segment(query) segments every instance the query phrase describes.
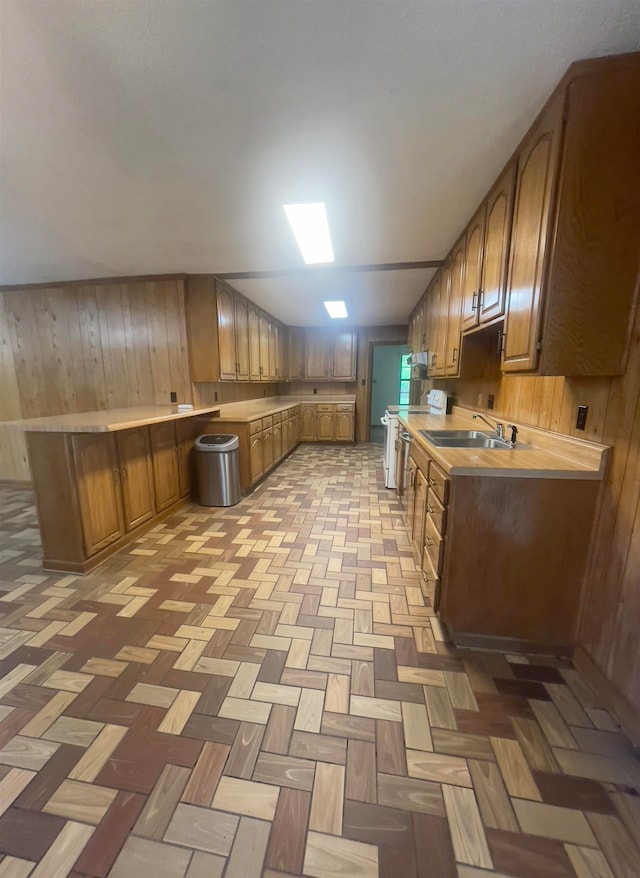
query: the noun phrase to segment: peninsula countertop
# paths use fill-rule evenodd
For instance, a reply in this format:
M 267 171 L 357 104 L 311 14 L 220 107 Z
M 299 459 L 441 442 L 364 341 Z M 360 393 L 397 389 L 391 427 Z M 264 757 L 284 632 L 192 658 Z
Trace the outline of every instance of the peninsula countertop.
M 161 422 L 203 416 L 215 417 L 221 409 L 219 405 L 180 410 L 177 405 L 167 405 L 132 407 L 56 415 L 29 419 L 1 422 L 6 426 L 27 432 L 83 433 L 100 432 L 113 432 Z
M 431 415 L 422 411 L 414 411 L 414 407 L 399 408 L 397 414 L 401 423 L 424 451 L 449 475 L 538 478 L 602 480 L 605 474 L 610 447 L 517 423 L 518 439 L 514 449 L 453 448 L 438 447 L 421 434 L 420 430 L 477 430 L 490 433 L 492 429 L 479 419 L 473 419 L 472 411 L 454 406 L 452 414 L 441 416 Z M 506 423 L 508 419 L 500 417 L 501 422 Z

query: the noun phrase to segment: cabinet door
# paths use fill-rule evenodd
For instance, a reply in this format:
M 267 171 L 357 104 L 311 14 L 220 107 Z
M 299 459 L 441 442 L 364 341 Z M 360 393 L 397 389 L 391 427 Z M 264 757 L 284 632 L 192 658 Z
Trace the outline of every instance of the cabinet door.
M 155 504 L 149 433 L 148 428 L 140 427 L 135 429 L 119 431 L 116 435 L 121 478 L 125 529 L 129 531 L 150 518 L 155 514 Z
M 261 381 L 261 373 L 260 369 L 261 363 L 260 330 L 260 314 L 258 309 L 249 303 L 248 310 L 248 331 L 249 353 L 249 377 L 250 381 Z
M 451 268 L 449 263 L 442 268 L 439 277 L 439 282 L 435 286 L 433 292 L 433 299 L 431 305 L 433 312 L 432 322 L 435 329 L 435 343 L 430 357 L 429 376 L 434 377 L 444 376 L 445 372 L 446 342 L 449 291 L 451 272 Z M 434 337 L 432 329 L 432 338 Z
M 263 449 L 262 447 L 263 463 L 263 469 L 266 474 L 273 468 L 274 460 L 273 428 L 268 428 L 263 431 L 262 437 Z
M 288 328 L 282 324 L 278 324 L 278 377 L 280 381 L 289 381 L 288 356 Z
M 509 264 L 506 304 L 504 348 L 502 367 L 504 371 L 529 371 L 536 369 L 542 314 L 542 287 L 545 271 L 545 259 L 551 234 L 552 205 L 562 130 L 562 117 L 564 94 L 562 94 L 552 104 L 540 123 L 533 132 L 519 156 Z
M 234 297 L 232 292 L 221 284 L 217 284 L 217 311 L 220 375 L 220 380 L 236 380 L 235 315 L 234 310 Z
M 248 309 L 247 300 L 240 296 L 235 296 L 235 331 L 236 353 L 236 380 L 241 381 L 248 381 L 250 372 L 249 359 L 249 341 L 248 318 Z
M 269 348 L 270 340 L 270 332 L 268 316 L 264 312 L 260 312 L 259 326 L 260 350 L 260 364 L 259 369 L 261 381 L 268 381 L 270 376 L 270 362 L 269 358 L 270 354 Z
M 305 338 L 303 329 L 296 327 L 289 327 L 288 334 L 288 375 L 290 380 L 303 380 L 305 376 Z
M 336 419 L 336 430 L 335 437 L 337 441 L 353 441 L 354 435 L 354 416 L 353 411 L 338 411 Z
M 331 411 L 318 411 L 316 425 L 316 433 L 318 441 L 333 441 L 335 437 L 335 410 Z
M 78 489 L 78 495 L 86 556 L 90 556 L 109 545 L 124 534 L 124 525 L 120 481 L 115 436 L 111 434 L 75 434 L 72 438 Z
M 339 380 L 347 380 L 351 381 L 356 379 L 356 361 L 357 333 L 350 331 L 346 331 L 337 334 L 333 337 L 332 354 L 332 366 L 331 373 L 333 378 Z
M 424 473 L 418 468 L 415 475 L 415 499 L 414 504 L 411 535 L 414 545 L 419 553 L 420 563 L 422 560 L 426 511 L 427 487 L 427 479 Z
M 418 469 L 416 461 L 409 455 L 407 464 L 406 485 L 402 487 L 402 480 L 401 465 L 396 474 L 398 488 L 396 489 L 399 496 L 402 496 L 403 490 L 406 494 L 406 507 L 407 523 L 411 534 L 413 527 L 413 519 L 415 506 L 416 474 Z M 397 454 L 400 454 L 402 449 L 402 443 L 398 440 L 396 447 Z
M 460 354 L 462 311 L 462 302 L 465 249 L 465 243 L 464 238 L 453 248 L 450 269 L 450 290 L 448 306 L 448 316 L 446 332 L 446 348 L 445 373 L 449 376 L 458 376 L 460 368 Z
M 302 442 L 308 441 L 309 442 L 315 441 L 315 405 L 301 405 L 301 411 L 300 415 L 301 419 L 300 438 Z
M 281 422 L 273 425 L 273 458 L 276 463 L 281 460 L 283 455 L 282 436 L 282 427 Z
M 178 469 L 180 496 L 184 497 L 190 495 L 194 480 L 193 476 L 194 462 L 194 442 L 199 432 L 195 419 L 188 418 L 176 421 L 176 430 L 178 457 Z
M 293 438 L 292 447 L 295 448 L 300 442 L 300 415 L 297 411 L 292 418 L 293 428 Z
M 269 317 L 267 318 L 268 336 L 269 362 L 268 371 L 269 381 L 277 381 L 277 361 L 278 357 L 277 350 L 277 327 L 274 321 Z
M 465 266 L 463 288 L 462 321 L 462 330 L 474 329 L 479 320 L 479 295 L 481 290 L 484 246 L 486 205 L 482 205 L 471 221 L 467 228 L 466 239 Z
M 256 433 L 250 437 L 250 480 L 252 484 L 258 480 L 262 475 L 264 471 L 263 464 L 263 450 L 262 433 Z
M 157 511 L 160 512 L 178 501 L 180 494 L 175 424 L 174 422 L 163 423 L 150 425 L 149 429 L 151 444 L 156 505 Z
M 305 378 L 311 380 L 326 380 L 329 376 L 329 340 L 327 334 L 323 332 L 311 331 L 307 331 L 305 340 L 306 344 L 305 359 Z
M 432 377 L 436 374 L 437 352 L 437 340 L 438 336 L 440 303 L 442 273 L 439 270 L 434 277 L 427 291 L 427 297 L 425 305 L 426 309 L 426 321 L 429 358 L 428 363 L 428 376 Z
M 479 322 L 485 323 L 504 315 L 504 309 L 512 215 L 515 184 L 515 166 L 513 162 L 488 196 L 487 203 L 484 254 L 481 290 L 479 300 Z

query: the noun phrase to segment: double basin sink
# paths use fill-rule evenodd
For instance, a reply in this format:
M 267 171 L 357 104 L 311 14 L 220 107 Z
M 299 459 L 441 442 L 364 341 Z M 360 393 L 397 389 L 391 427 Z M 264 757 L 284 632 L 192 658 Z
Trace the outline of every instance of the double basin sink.
M 495 433 L 473 430 L 419 430 L 420 434 L 435 446 L 454 448 L 476 448 L 500 450 L 511 450 L 514 446 L 509 442 L 502 439 Z M 522 449 L 527 448 L 524 444 L 518 443 L 516 447 Z

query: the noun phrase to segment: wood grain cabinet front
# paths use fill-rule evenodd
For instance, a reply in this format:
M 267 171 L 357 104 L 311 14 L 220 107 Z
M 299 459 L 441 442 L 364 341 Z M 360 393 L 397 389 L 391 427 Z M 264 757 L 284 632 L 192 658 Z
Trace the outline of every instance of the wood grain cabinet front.
M 149 432 L 147 427 L 141 427 L 135 429 L 125 430 L 115 434 L 120 468 L 125 527 L 128 532 L 154 516 L 156 510 Z
M 124 521 L 120 471 L 115 438 L 114 434 L 78 434 L 72 436 L 72 442 L 77 482 L 77 493 L 80 511 L 86 556 L 90 556 L 107 547 L 123 535 L 125 530 Z
M 180 497 L 180 489 L 177 445 L 175 423 L 171 422 L 150 425 L 149 429 L 153 469 L 154 485 L 157 511 L 160 512 L 178 501 Z
M 316 424 L 316 439 L 319 441 L 334 441 L 335 437 L 335 420 L 336 412 L 335 405 L 327 405 L 317 405 Z
M 448 476 L 416 440 L 411 441 L 409 464 L 412 484 L 407 511 L 407 525 L 423 571 L 423 590 L 456 645 L 496 649 L 570 651 L 574 642 L 585 557 L 599 489 L 597 481 L 499 476 Z
M 302 442 L 313 442 L 316 438 L 316 406 L 312 404 L 302 404 L 300 408 L 300 416 L 301 422 L 300 431 L 300 438 Z

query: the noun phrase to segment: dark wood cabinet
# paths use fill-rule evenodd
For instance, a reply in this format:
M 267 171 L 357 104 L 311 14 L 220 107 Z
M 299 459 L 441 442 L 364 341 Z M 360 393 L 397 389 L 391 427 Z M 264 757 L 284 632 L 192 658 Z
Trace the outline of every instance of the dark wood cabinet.
M 180 497 L 179 473 L 175 423 L 171 421 L 150 425 L 149 429 L 152 458 L 156 507 L 158 513 L 176 502 Z
M 113 543 L 125 533 L 121 486 L 121 477 L 114 434 L 91 433 L 93 434 L 76 434 L 72 436 L 73 451 L 77 481 L 77 492 L 82 524 L 85 551 L 88 556 L 92 555 Z

